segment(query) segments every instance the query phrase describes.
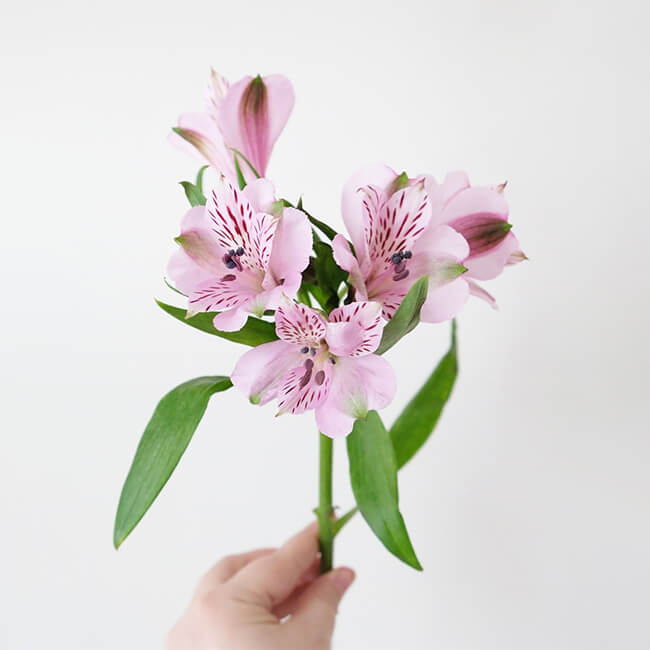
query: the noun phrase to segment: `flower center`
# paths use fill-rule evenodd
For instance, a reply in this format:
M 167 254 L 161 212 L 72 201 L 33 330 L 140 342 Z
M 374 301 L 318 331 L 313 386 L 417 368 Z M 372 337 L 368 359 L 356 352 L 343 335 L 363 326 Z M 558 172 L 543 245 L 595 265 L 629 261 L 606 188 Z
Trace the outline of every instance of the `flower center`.
M 243 247 L 240 247 L 236 249 L 230 249 L 222 258 L 225 265 L 228 269 L 237 269 L 238 271 L 242 271 L 242 267 L 241 262 L 239 258 L 243 256 L 245 251 L 244 251 Z
M 412 257 L 412 252 L 408 250 L 400 251 L 395 253 L 391 256 L 390 261 L 393 266 L 393 281 L 400 281 L 408 277 L 409 271 L 406 267 L 406 261 Z

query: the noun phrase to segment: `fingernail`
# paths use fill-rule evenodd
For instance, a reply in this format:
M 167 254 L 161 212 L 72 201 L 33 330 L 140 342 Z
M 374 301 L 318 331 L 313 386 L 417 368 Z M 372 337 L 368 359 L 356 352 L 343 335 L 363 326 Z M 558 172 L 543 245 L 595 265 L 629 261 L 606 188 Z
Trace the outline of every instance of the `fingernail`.
M 342 568 L 337 570 L 334 579 L 334 583 L 336 587 L 342 595 L 346 591 L 355 579 L 355 572 L 348 568 Z

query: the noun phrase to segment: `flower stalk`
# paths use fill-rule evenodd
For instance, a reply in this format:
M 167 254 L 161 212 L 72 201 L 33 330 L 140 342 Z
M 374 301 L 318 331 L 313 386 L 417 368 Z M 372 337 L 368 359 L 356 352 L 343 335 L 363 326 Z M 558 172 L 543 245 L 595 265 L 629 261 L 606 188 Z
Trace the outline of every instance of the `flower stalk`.
M 330 437 L 319 433 L 319 504 L 316 510 L 319 530 L 319 543 L 321 555 L 321 573 L 325 573 L 331 570 L 333 565 L 334 525 L 332 494 L 333 443 Z

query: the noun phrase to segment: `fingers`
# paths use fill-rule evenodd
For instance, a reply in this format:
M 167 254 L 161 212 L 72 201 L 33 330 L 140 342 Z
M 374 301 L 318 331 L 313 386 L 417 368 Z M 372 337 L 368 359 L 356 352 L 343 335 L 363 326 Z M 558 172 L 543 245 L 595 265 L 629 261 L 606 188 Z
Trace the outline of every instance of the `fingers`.
M 235 574 L 248 564 L 277 550 L 273 548 L 264 548 L 250 551 L 245 553 L 227 556 L 223 558 L 218 562 L 204 575 L 196 589 L 196 595 L 200 594 L 210 590 L 232 578 Z
M 293 592 L 303 576 L 313 564 L 318 553 L 317 525 L 315 521 L 289 540 L 279 549 L 250 563 L 235 575 L 231 582 L 232 587 L 239 592 L 240 597 L 269 610 L 283 601 Z
M 331 638 L 332 633 L 339 604 L 344 594 L 355 579 L 355 572 L 348 568 L 339 568 L 317 578 L 305 590 L 301 595 L 289 623 L 295 630 L 300 638 L 306 638 L 316 632 L 325 639 Z
M 294 613 L 300 600 L 301 595 L 310 584 L 319 576 L 320 570 L 320 557 L 316 557 L 312 565 L 303 576 L 293 591 L 285 600 L 278 604 L 272 609 L 273 613 L 278 619 L 282 619 L 289 615 Z

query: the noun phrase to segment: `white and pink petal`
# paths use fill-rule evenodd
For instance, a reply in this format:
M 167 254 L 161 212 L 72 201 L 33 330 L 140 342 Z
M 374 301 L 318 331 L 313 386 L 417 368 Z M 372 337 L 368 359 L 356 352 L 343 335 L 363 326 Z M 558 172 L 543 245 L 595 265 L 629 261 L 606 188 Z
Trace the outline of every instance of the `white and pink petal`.
M 377 348 L 381 340 L 383 329 L 381 304 L 377 302 L 359 301 L 335 309 L 330 313 L 327 328 L 326 339 L 330 352 L 336 356 L 345 356 L 358 357 L 373 353 Z
M 326 322 L 322 316 L 305 305 L 296 303 L 287 300 L 277 308 L 275 317 L 276 331 L 281 340 L 301 346 L 318 347 L 326 335 Z

